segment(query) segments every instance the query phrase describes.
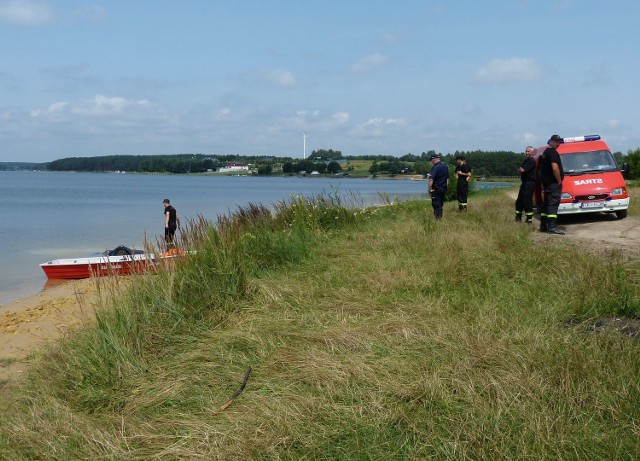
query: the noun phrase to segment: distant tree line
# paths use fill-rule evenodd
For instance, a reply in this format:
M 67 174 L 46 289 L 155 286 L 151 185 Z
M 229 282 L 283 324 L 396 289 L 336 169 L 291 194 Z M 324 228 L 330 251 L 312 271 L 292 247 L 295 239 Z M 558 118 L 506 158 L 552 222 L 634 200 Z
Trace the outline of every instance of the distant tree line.
M 476 178 L 484 176 L 518 176 L 517 170 L 525 158 L 524 153 L 515 153 L 511 151 L 460 151 L 456 151 L 452 156 L 455 162 L 456 155 L 465 155 L 467 164 L 471 167 Z
M 48 169 L 54 171 L 77 171 L 100 172 L 114 171 L 159 172 L 181 173 L 206 171 L 210 168 L 215 168 L 217 162 L 201 155 L 153 155 L 149 156 L 127 155 L 121 155 L 90 157 L 73 157 L 60 159 L 50 162 Z
M 321 174 L 329 173 L 332 174 L 338 173 L 342 171 L 342 167 L 338 162 L 334 160 L 327 162 L 318 162 L 311 159 L 308 159 L 296 162 L 290 161 L 282 163 L 282 173 L 309 173 L 316 171 Z
M 89 157 L 72 157 L 55 160 L 47 164 L 46 168 L 51 171 L 82 171 L 95 172 L 118 171 L 174 173 L 198 173 L 216 169 L 223 166 L 228 162 L 243 162 L 253 164 L 258 174 L 267 175 L 274 173 L 274 165 L 281 165 L 282 172 L 286 174 L 317 171 L 321 174 L 335 174 L 344 171 L 339 160 L 357 159 L 374 161 L 369 171 L 371 175 L 388 174 L 427 174 L 431 168 L 430 155 L 436 151 L 431 150 L 417 155 L 409 153 L 399 157 L 391 155 L 368 155 L 344 157 L 341 152 L 331 149 L 314 150 L 309 158 L 296 161 L 289 157 L 274 157 L 229 155 L 207 156 L 203 154 L 157 155 L 120 155 Z M 524 155 L 511 152 L 456 151 L 455 153 L 443 155 L 443 162 L 454 165 L 456 155 L 465 155 L 476 176 L 515 176 L 517 168 L 524 159 Z
M 96 172 L 119 171 L 143 172 L 178 173 L 199 173 L 225 166 L 226 162 L 241 162 L 265 164 L 269 165 L 274 161 L 275 157 L 264 157 L 260 156 L 248 157 L 235 155 L 211 156 L 200 154 L 180 154 L 178 155 L 121 155 L 90 157 L 72 157 L 60 159 L 50 162 L 47 167 L 50 171 L 77 171 Z
M 18 162 L 0 162 L 0 171 L 20 171 L 27 170 L 31 171 L 36 170 L 47 170 L 47 163 L 40 163 Z
M 472 168 L 475 177 L 486 176 L 517 176 L 517 169 L 524 159 L 525 155 L 507 151 L 486 152 L 482 151 L 455 151 L 457 152 L 442 155 L 442 161 L 449 165 L 455 165 L 456 157 L 460 155 L 465 157 L 468 165 Z M 400 157 L 388 156 L 373 156 L 373 163 L 369 171 L 372 175 L 383 174 L 420 174 L 425 175 L 429 173 L 432 167 L 430 156 L 436 152 L 431 150 L 420 155 L 407 154 Z
M 320 149 L 318 150 L 314 150 L 309 157 L 312 161 L 313 159 L 320 160 L 339 160 L 343 158 L 341 151 L 335 151 L 332 149 Z
M 242 162 L 251 164 L 259 175 L 269 175 L 275 172 L 290 174 L 309 173 L 316 171 L 321 174 L 336 174 L 343 171 L 342 163 L 351 160 L 368 160 L 373 162 L 369 170 L 370 175 L 428 174 L 431 168 L 430 155 L 436 152 L 432 150 L 418 154 L 407 153 L 401 156 L 387 155 L 371 155 L 343 156 L 342 151 L 330 149 L 313 150 L 309 158 L 298 160 L 288 157 L 263 156 L 221 155 L 212 156 L 200 154 L 158 155 L 119 155 L 92 157 L 72 157 L 60 159 L 48 163 L 0 162 L 0 170 L 37 169 L 47 169 L 53 171 L 87 171 L 92 172 L 115 171 L 173 173 L 193 173 L 204 172 L 225 166 L 226 162 Z M 502 177 L 517 176 L 517 169 L 524 159 L 524 154 L 507 151 L 476 151 L 458 151 L 442 155 L 442 161 L 449 165 L 455 165 L 455 156 L 464 155 L 476 178 L 483 177 Z M 629 179 L 640 179 L 640 148 L 623 155 L 619 152 L 613 153 L 620 166 L 624 162 L 628 162 L 630 166 Z

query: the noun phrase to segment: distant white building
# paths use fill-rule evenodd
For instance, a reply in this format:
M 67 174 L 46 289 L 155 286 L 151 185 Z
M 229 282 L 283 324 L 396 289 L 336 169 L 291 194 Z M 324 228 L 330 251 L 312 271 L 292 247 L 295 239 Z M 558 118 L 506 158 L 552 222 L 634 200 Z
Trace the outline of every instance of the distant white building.
M 226 162 L 226 164 L 224 167 L 218 168 L 217 172 L 223 172 L 244 171 L 248 171 L 250 166 L 246 163 L 238 162 Z

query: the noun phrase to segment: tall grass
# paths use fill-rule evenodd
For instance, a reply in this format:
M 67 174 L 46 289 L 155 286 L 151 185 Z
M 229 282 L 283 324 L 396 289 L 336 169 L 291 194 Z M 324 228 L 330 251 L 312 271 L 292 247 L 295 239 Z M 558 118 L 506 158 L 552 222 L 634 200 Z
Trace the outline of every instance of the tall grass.
M 95 322 L 37 359 L 0 425 L 0 456 L 9 459 L 590 459 L 634 459 L 639 457 L 640 397 L 640 343 L 613 330 L 594 334 L 581 322 L 609 316 L 639 317 L 638 263 L 619 254 L 591 255 L 566 239 L 537 234 L 527 225 L 512 223 L 512 202 L 496 192 L 470 199 L 470 212 L 457 214 L 449 204 L 443 222 L 434 222 L 428 202 L 412 202 L 362 210 L 353 210 L 330 198 L 294 198 L 270 208 L 252 204 L 212 225 L 201 219 L 193 224 L 180 246 L 197 252 L 169 261 L 157 274 L 138 277 L 127 287 L 104 291 Z M 236 391 L 249 365 L 254 370 L 244 393 L 224 412 L 219 407 Z

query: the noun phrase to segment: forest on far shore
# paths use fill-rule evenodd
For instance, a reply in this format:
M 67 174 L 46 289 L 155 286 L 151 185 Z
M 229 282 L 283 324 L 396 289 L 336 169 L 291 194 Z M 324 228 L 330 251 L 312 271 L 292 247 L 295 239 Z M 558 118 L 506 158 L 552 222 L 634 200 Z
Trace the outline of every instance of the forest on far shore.
M 85 157 L 71 157 L 63 158 L 46 163 L 0 162 L 0 170 L 37 170 L 91 172 L 112 172 L 167 173 L 180 174 L 213 172 L 231 162 L 247 164 L 252 174 L 268 175 L 273 174 L 293 174 L 317 172 L 321 174 L 350 174 L 356 176 L 380 175 L 427 174 L 431 169 L 430 155 L 436 151 L 431 150 L 420 154 L 390 155 L 368 155 L 346 156 L 340 150 L 326 149 L 315 150 L 305 159 L 280 156 L 212 155 L 200 154 L 150 155 L 116 155 Z M 509 177 L 517 176 L 517 169 L 524 159 L 524 154 L 510 151 L 458 151 L 441 155 L 444 162 L 453 165 L 457 156 L 464 155 L 476 177 Z M 613 153 L 619 165 L 626 161 L 630 164 L 629 179 L 640 178 L 640 148 L 624 155 L 619 152 Z

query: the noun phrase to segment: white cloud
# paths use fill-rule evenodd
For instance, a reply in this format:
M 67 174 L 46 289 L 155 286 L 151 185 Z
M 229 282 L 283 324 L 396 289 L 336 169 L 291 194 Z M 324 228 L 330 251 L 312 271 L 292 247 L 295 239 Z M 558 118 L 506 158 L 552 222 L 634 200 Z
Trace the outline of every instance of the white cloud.
M 52 22 L 55 17 L 53 9 L 47 1 L 41 0 L 9 0 L 0 2 L 0 21 L 21 26 L 36 26 L 46 24 Z
M 475 78 L 478 83 L 485 84 L 497 84 L 521 81 L 530 81 L 540 79 L 544 74 L 544 67 L 531 59 L 514 57 L 509 59 L 494 59 L 479 69 L 476 73 Z
M 273 85 L 284 88 L 290 88 L 296 85 L 296 79 L 294 75 L 290 72 L 285 70 L 279 69 L 267 69 L 259 71 L 259 76 L 264 80 L 268 82 Z
M 83 104 L 74 107 L 73 111 L 76 113 L 89 116 L 106 116 L 121 113 L 128 107 L 144 106 L 148 104 L 147 100 L 134 101 L 121 97 L 109 97 L 102 95 L 96 95 L 93 99 L 88 101 Z
M 271 129 L 275 132 L 295 130 L 305 132 L 310 135 L 320 133 L 331 133 L 342 132 L 349 127 L 349 121 L 351 117 L 348 112 L 335 112 L 330 115 L 322 113 L 318 110 L 309 111 L 305 110 L 300 110 L 289 116 L 276 117 L 271 125 Z
M 58 102 L 51 104 L 48 108 L 44 109 L 37 109 L 30 111 L 30 115 L 35 118 L 44 115 L 48 115 L 57 113 L 62 111 L 70 104 L 67 102 Z
M 374 53 L 359 60 L 350 66 L 350 72 L 368 72 L 379 69 L 386 65 L 389 60 L 388 57 L 379 53 Z
M 216 115 L 215 118 L 221 120 L 228 119 L 231 114 L 231 109 L 227 107 L 226 107 L 219 110 Z
M 379 137 L 386 134 L 387 128 L 392 127 L 396 127 L 405 125 L 405 120 L 401 118 L 400 119 L 388 118 L 387 119 L 381 118 L 371 118 L 366 122 L 358 126 L 355 133 L 364 134 L 371 136 Z
M 341 124 L 348 122 L 350 118 L 350 114 L 346 112 L 333 113 L 332 118 Z
M 64 115 L 78 115 L 90 117 L 104 117 L 114 115 L 124 116 L 127 109 L 140 109 L 149 105 L 149 101 L 141 100 L 136 101 L 117 96 L 115 97 L 109 97 L 102 95 L 97 95 L 92 99 L 80 103 L 60 102 L 56 102 L 43 109 L 34 109 L 29 112 L 32 118 L 44 117 L 48 117 Z
M 610 128 L 617 128 L 619 125 L 620 127 L 620 120 L 616 119 L 612 119 L 608 121 L 607 124 Z

